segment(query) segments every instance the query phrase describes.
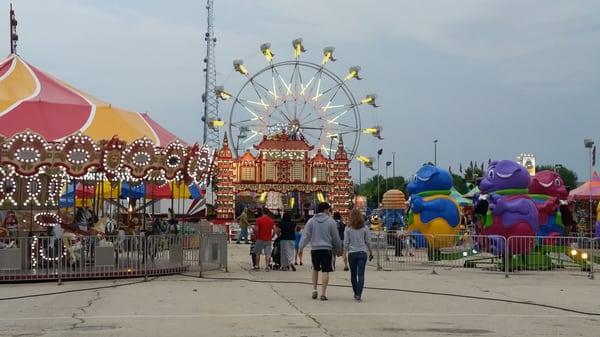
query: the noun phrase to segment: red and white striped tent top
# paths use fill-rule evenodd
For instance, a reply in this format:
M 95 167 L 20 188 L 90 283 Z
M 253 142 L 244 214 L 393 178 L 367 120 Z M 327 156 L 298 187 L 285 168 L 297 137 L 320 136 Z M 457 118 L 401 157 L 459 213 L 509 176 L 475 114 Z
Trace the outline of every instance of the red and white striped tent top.
M 153 141 L 156 146 L 164 146 L 178 138 L 150 118 L 148 114 L 134 112 L 119 108 L 85 93 L 29 64 L 19 56 L 14 54 L 0 62 L 0 135 L 8 137 L 26 130 L 30 130 L 39 134 L 49 141 L 58 141 L 70 135 L 81 132 L 97 141 L 109 139 L 116 134 L 120 139 L 130 142 L 145 136 Z

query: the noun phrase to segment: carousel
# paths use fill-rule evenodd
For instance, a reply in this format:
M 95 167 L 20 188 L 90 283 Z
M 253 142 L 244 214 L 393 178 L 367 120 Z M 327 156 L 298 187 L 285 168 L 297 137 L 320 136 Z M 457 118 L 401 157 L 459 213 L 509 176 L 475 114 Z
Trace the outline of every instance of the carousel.
M 120 226 L 132 233 L 139 232 L 154 213 L 166 214 L 166 207 L 162 210 L 158 207 L 160 202 L 165 203 L 178 214 L 183 215 L 194 211 L 192 205 L 202 197 L 202 189 L 212 175 L 213 150 L 197 145 L 188 145 L 156 122 L 146 113 L 139 113 L 116 107 L 58 79 L 29 63 L 16 53 L 15 44 L 11 54 L 0 63 L 0 236 L 22 236 L 45 234 L 53 227 L 59 224 L 67 231 L 81 235 L 109 232 Z
M 233 61 L 233 70 L 243 76 L 244 82 L 236 95 L 228 93 L 223 85 L 216 87 L 216 94 L 221 100 L 231 102 L 228 129 L 221 148 L 216 157 L 216 202 L 218 219 L 225 221 L 234 219 L 244 207 L 252 208 L 265 207 L 276 213 L 289 210 L 301 218 L 310 216 L 317 202 L 330 201 L 334 210 L 346 216 L 352 205 L 353 187 L 350 175 L 350 163 L 357 155 L 361 134 L 367 134 L 381 140 L 381 126 L 361 128 L 360 106 L 376 107 L 376 94 L 365 95 L 363 99 L 357 100 L 350 88 L 350 82 L 362 79 L 359 66 L 349 67 L 347 74 L 340 76 L 329 66 L 336 61 L 333 47 L 324 47 L 321 61 L 317 63 L 300 59 L 306 51 L 302 38 L 292 40 L 294 59 L 277 62 L 270 43 L 261 44 L 260 51 L 268 64 L 253 74 L 241 59 Z

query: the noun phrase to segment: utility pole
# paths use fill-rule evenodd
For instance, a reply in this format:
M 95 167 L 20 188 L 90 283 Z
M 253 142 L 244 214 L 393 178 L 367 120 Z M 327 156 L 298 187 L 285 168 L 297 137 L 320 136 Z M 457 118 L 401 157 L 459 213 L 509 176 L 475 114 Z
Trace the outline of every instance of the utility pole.
M 220 143 L 218 127 L 213 123 L 219 119 L 218 110 L 218 102 L 215 90 L 216 84 L 215 48 L 217 39 L 215 38 L 213 30 L 213 21 L 214 17 L 213 10 L 213 0 L 207 0 L 207 32 L 205 33 L 206 49 L 206 56 L 204 60 L 205 66 L 205 91 L 203 95 L 204 108 L 204 112 L 202 120 L 204 124 L 203 143 L 213 148 L 217 148 Z

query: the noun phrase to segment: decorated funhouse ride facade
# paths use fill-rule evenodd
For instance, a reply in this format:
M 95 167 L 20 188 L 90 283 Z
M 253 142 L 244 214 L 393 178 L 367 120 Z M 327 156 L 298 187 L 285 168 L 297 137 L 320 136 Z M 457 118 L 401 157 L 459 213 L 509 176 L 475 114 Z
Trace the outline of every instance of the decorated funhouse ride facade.
M 275 212 L 286 210 L 292 210 L 301 215 L 307 213 L 314 206 L 314 202 L 328 200 L 334 210 L 346 216 L 351 203 L 353 189 L 349 173 L 349 159 L 341 139 L 334 157 L 329 159 L 319 150 L 312 154 L 313 147 L 302 136 L 288 136 L 285 132 L 271 136 L 264 136 L 260 142 L 254 146 L 255 152 L 248 150 L 238 158 L 234 158 L 226 135 L 223 141 L 223 145 L 216 155 L 216 175 L 217 189 L 216 193 L 217 215 L 218 220 L 232 220 L 235 216 L 237 196 L 244 193 L 250 193 L 265 203 L 265 207 Z

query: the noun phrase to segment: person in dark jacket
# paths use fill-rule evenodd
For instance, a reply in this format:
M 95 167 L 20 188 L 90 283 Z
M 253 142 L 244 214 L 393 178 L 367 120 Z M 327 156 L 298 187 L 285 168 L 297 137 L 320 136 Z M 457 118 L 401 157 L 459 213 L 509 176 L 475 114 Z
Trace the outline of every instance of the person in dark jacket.
M 341 241 L 343 242 L 344 238 L 344 233 L 346 228 L 346 224 L 343 221 L 340 213 L 338 212 L 334 212 L 333 215 L 333 219 L 336 221 L 338 233 Z M 349 271 L 347 256 L 346 254 L 342 254 L 342 256 L 344 264 L 344 271 Z M 335 259 L 334 262 L 335 264 Z
M 279 228 L 280 248 L 281 270 L 285 271 L 290 269 L 290 267 L 293 271 L 297 271 L 293 264 L 294 252 L 294 248 L 296 225 L 292 220 L 291 213 L 289 212 L 284 212 L 281 221 L 278 226 Z

